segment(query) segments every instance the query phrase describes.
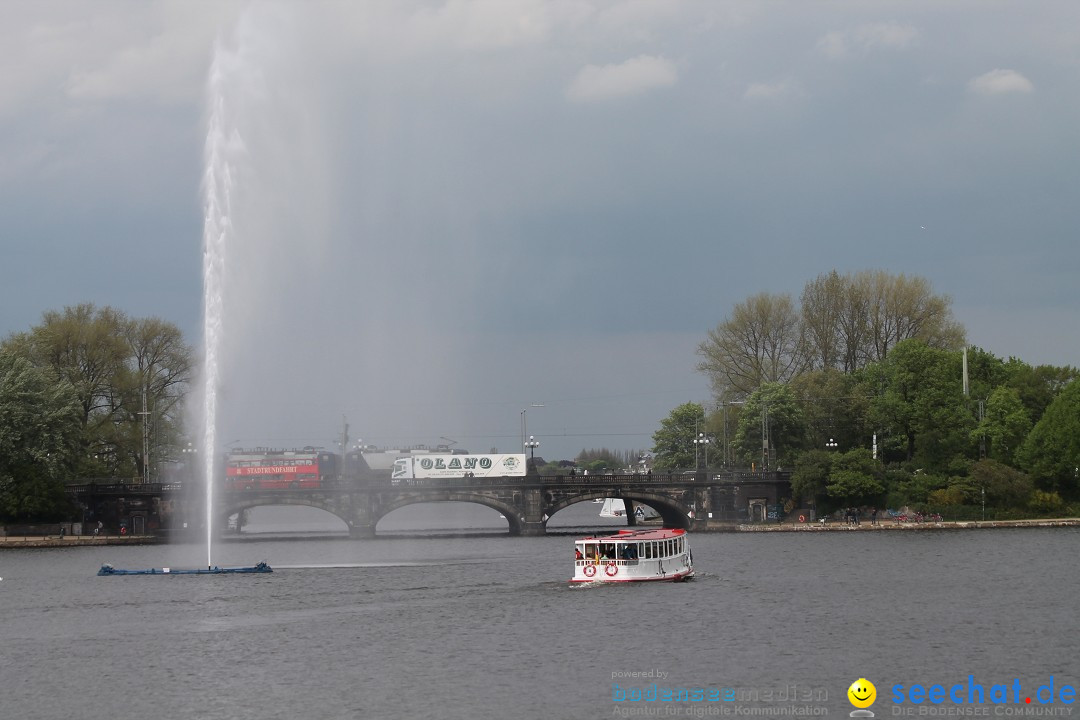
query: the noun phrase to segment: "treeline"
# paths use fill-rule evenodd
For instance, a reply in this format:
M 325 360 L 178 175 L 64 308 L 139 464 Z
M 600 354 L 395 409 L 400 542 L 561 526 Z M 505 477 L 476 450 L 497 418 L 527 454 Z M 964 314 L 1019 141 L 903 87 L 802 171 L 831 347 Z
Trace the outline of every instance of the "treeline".
M 581 449 L 573 461 L 558 461 L 548 463 L 538 469 L 541 475 L 551 475 L 566 474 L 571 467 L 577 471 L 588 471 L 589 473 L 624 472 L 639 466 L 642 459 L 647 453 L 643 450 L 613 450 L 606 448 Z
M 708 411 L 693 402 L 675 409 L 654 436 L 658 467 L 690 467 L 708 452 L 711 466 L 724 462 L 793 470 L 794 502 L 813 503 L 824 509 L 854 504 L 926 507 L 970 515 L 985 502 L 996 513 L 1054 513 L 1080 498 L 1080 383 L 1076 367 L 1032 366 L 1016 358 L 1003 359 L 977 348 L 967 348 L 968 388 L 964 390 L 964 330 L 952 315 L 949 298 L 934 294 L 926 280 L 871 271 L 842 276 L 833 271 L 806 284 L 798 307 L 789 295 L 757 295 L 737 305 L 699 347 L 700 369 L 710 377 L 717 403 Z M 706 427 L 709 441 L 704 450 L 693 442 L 699 427 Z
M 835 369 L 850 373 L 885 359 L 891 349 L 903 340 L 916 338 L 933 348 L 960 349 L 964 342 L 964 329 L 952 316 L 950 298 L 933 293 L 928 280 L 871 270 L 843 276 L 833 271 L 805 284 L 798 307 L 790 294 L 758 294 L 736 305 L 730 316 L 721 322 L 699 346 L 699 369 L 710 378 L 717 399 L 733 399 L 747 396 L 764 383 L 785 383 L 812 369 Z
M 194 364 L 192 351 L 175 325 L 156 318 L 133 318 L 113 308 L 84 304 L 44 313 L 41 323 L 24 333 L 13 334 L 0 343 L 0 519 L 18 521 L 60 519 L 67 511 L 63 494 L 63 481 L 71 477 L 139 477 L 159 463 L 174 458 L 181 435 L 183 400 L 191 380 Z

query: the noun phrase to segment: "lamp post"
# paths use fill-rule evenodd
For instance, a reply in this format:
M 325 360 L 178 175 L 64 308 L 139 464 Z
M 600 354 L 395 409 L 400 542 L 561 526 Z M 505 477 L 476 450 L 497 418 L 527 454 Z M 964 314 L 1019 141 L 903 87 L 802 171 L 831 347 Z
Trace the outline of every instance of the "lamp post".
M 527 435 L 527 407 L 521 411 L 521 441 L 522 453 L 525 453 L 527 446 L 525 439 Z M 540 404 L 534 403 L 529 406 L 538 409 L 546 406 L 540 402 Z
M 834 439 L 830 437 L 829 441 L 824 444 L 830 450 L 834 450 L 838 447 L 838 443 Z
M 540 442 L 536 440 L 533 436 L 529 436 L 529 438 L 525 445 L 528 449 L 530 453 L 530 459 L 527 465 L 527 472 L 535 474 L 537 473 L 535 462 L 535 449 L 540 446 Z
M 195 472 L 195 468 L 197 464 L 197 457 L 198 449 L 189 441 L 184 448 L 181 449 L 181 453 L 185 460 L 185 464 L 188 474 L 193 481 L 196 479 Z
M 695 460 L 696 468 L 700 469 L 701 465 L 698 453 L 698 448 L 704 448 L 705 465 L 707 468 L 708 463 L 707 458 L 707 449 L 711 439 L 704 433 L 699 432 L 697 437 L 694 439 L 695 447 Z
M 768 470 L 771 457 L 771 442 L 768 409 L 767 404 L 762 403 L 761 426 L 762 448 L 762 471 L 765 472 Z
M 142 390 L 142 411 L 136 414 L 141 416 L 142 424 L 142 441 L 143 445 L 142 464 L 143 462 L 142 482 L 148 484 L 150 480 L 150 440 L 149 419 L 150 413 L 147 408 L 147 397 L 145 381 L 144 379 Z

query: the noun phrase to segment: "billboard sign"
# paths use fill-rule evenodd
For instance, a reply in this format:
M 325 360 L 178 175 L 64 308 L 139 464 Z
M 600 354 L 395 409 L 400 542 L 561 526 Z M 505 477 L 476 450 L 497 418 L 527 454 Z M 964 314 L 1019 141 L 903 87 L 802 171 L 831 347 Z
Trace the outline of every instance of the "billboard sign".
M 429 454 L 395 459 L 392 474 L 392 479 L 413 478 L 504 477 L 502 476 L 522 477 L 526 475 L 526 456 L 522 454 Z

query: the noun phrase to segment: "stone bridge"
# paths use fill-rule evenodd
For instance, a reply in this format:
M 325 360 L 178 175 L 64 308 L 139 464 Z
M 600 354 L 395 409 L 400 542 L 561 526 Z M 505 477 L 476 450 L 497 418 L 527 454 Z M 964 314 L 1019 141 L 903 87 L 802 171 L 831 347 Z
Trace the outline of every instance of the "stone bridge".
M 742 501 L 764 505 L 776 502 L 788 480 L 787 473 L 734 473 L 712 474 L 701 472 L 682 475 L 527 476 L 529 477 L 410 479 L 400 485 L 356 483 L 314 490 L 239 490 L 227 492 L 218 498 L 222 528 L 227 517 L 243 510 L 269 505 L 299 505 L 319 508 L 344 520 L 352 537 L 374 537 L 378 520 L 393 511 L 413 504 L 439 502 L 475 503 L 495 509 L 507 519 L 510 535 L 536 536 L 545 534 L 548 518 L 570 505 L 600 498 L 620 498 L 625 502 L 628 525 L 636 524 L 634 507 L 645 503 L 659 513 L 664 527 L 703 530 L 710 520 L 738 519 Z

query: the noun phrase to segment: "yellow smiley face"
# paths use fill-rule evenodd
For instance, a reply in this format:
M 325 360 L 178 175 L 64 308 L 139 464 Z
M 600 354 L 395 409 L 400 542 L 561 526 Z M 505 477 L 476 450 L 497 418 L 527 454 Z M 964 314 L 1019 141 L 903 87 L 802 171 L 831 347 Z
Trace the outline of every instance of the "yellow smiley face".
M 863 709 L 868 707 L 873 704 L 876 698 L 876 688 L 872 683 L 864 678 L 861 678 L 852 683 L 848 690 L 848 696 L 849 700 L 854 707 Z

